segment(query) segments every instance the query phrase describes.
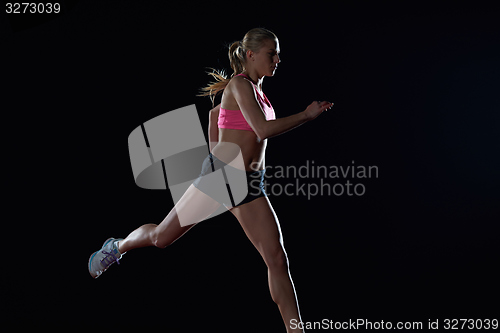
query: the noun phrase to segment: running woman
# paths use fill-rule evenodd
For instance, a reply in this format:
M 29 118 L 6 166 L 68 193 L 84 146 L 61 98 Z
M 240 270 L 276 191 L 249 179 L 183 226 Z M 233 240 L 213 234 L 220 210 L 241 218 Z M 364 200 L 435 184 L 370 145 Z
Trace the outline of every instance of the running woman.
M 229 49 L 230 66 L 234 72 L 229 79 L 222 72 L 214 71 L 211 75 L 217 80 L 201 90 L 203 96 L 211 96 L 212 102 L 218 93 L 223 92 L 221 103 L 210 111 L 209 120 L 209 130 L 210 152 L 203 164 L 201 173 L 160 224 L 146 224 L 133 231 L 124 239 L 109 238 L 104 243 L 101 249 L 93 253 L 89 259 L 88 268 L 92 277 L 97 278 L 114 263 L 119 261 L 125 253 L 134 249 L 151 246 L 164 248 L 172 244 L 194 226 L 209 216 L 223 205 L 237 218 L 245 233 L 261 255 L 268 268 L 268 279 L 271 296 L 278 307 L 288 332 L 304 332 L 300 329 L 291 330 L 291 320 L 301 321 L 298 303 L 293 282 L 289 270 L 288 260 L 278 219 L 264 188 L 265 154 L 267 139 L 284 133 L 318 117 L 322 112 L 332 107 L 334 103 L 314 101 L 303 111 L 287 117 L 276 118 L 273 107 L 262 90 L 263 77 L 273 77 L 280 61 L 279 41 L 275 34 L 264 28 L 256 28 L 247 32 L 242 40 L 234 42 Z M 239 145 L 249 188 L 251 180 L 260 179 L 260 191 L 256 193 L 254 184 L 242 202 L 236 204 L 215 199 L 210 192 L 210 186 L 203 177 L 216 169 L 228 165 L 223 157 L 228 143 Z

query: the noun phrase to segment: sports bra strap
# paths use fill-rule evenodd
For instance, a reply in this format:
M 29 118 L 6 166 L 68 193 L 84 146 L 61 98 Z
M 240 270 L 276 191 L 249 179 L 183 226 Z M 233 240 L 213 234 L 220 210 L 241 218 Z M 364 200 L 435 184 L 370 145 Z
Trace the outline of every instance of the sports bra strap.
M 262 102 L 268 105 L 268 106 L 272 108 L 271 104 L 263 92 L 259 93 L 259 91 L 256 84 L 254 84 L 252 80 L 245 74 L 241 74 L 243 73 L 234 76 L 242 76 L 248 80 L 252 85 L 253 87 L 256 91 L 259 99 L 263 101 Z
M 248 75 L 241 73 L 237 75 L 234 76 L 242 76 L 252 83 L 254 85 L 255 85 L 254 83 Z

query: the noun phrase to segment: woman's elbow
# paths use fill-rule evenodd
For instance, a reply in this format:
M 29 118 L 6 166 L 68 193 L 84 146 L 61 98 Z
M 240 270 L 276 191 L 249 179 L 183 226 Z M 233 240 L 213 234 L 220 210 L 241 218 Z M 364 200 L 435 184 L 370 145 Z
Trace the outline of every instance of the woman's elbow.
M 218 105 L 214 107 L 214 108 L 210 110 L 210 114 L 218 114 L 220 110 L 220 104 L 218 104 Z
M 217 107 L 210 110 L 209 115 L 209 120 L 213 122 L 217 122 L 217 120 L 219 116 L 220 106 L 217 106 Z
M 267 129 L 265 125 L 263 126 L 256 126 L 258 127 L 254 128 L 254 131 L 259 140 L 262 141 L 268 138 L 269 135 Z

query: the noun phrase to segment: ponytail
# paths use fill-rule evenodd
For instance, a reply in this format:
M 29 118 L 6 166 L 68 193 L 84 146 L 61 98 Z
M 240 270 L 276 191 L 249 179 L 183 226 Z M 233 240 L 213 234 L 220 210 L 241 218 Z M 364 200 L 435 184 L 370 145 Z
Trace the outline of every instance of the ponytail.
M 212 81 L 205 87 L 201 88 L 201 92 L 196 96 L 209 96 L 212 102 L 212 107 L 214 104 L 215 96 L 224 90 L 230 80 L 222 69 L 222 71 L 212 68 L 212 72 L 206 72 L 210 75 L 217 81 Z
M 201 93 L 197 96 L 209 96 L 213 104 L 216 95 L 223 91 L 233 76 L 240 74 L 245 70 L 246 55 L 247 49 L 256 52 L 261 48 L 264 41 L 268 39 L 277 40 L 277 38 L 275 34 L 268 30 L 263 28 L 256 28 L 249 31 L 245 36 L 242 41 L 238 41 L 234 42 L 230 45 L 228 55 L 233 73 L 229 79 L 223 70 L 220 71 L 212 68 L 212 72 L 206 72 L 210 75 L 217 81 L 211 82 L 205 87 L 201 89 Z
M 241 42 L 237 41 L 232 44 L 229 49 L 229 53 L 230 65 L 233 70 L 233 72 L 232 76 L 240 74 L 244 71 L 245 67 L 244 67 L 246 55 L 246 51 L 243 47 Z
M 244 71 L 245 53 L 246 53 L 243 49 L 240 41 L 235 41 L 237 42 L 232 43 L 229 49 L 228 53 L 230 61 L 230 65 L 233 70 L 233 73 L 229 79 L 226 73 L 222 70 L 220 71 L 211 67 L 212 72 L 206 72 L 210 75 L 217 81 L 211 82 L 205 87 L 201 89 L 201 93 L 197 96 L 209 96 L 212 102 L 212 106 L 214 104 L 214 100 L 216 95 L 223 91 L 233 76 L 240 74 Z

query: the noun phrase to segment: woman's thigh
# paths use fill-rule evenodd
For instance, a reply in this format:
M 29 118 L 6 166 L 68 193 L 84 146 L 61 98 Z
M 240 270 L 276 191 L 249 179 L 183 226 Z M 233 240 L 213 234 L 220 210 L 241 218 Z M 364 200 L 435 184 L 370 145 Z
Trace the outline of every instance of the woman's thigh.
M 238 220 L 248 238 L 254 245 L 261 255 L 268 266 L 271 260 L 281 256 L 285 253 L 283 246 L 283 239 L 280 226 L 277 216 L 269 200 L 267 197 L 261 197 L 243 205 L 233 208 L 230 210 Z
M 220 203 L 201 191 L 193 185 L 190 185 L 182 197 L 177 202 L 174 207 L 181 226 L 188 226 L 202 221 L 208 217 L 218 209 L 221 205 Z
M 157 227 L 155 231 L 159 243 L 165 246 L 170 244 L 194 226 L 208 217 L 218 209 L 222 205 L 195 187 L 195 186 L 191 185 L 165 218 Z

